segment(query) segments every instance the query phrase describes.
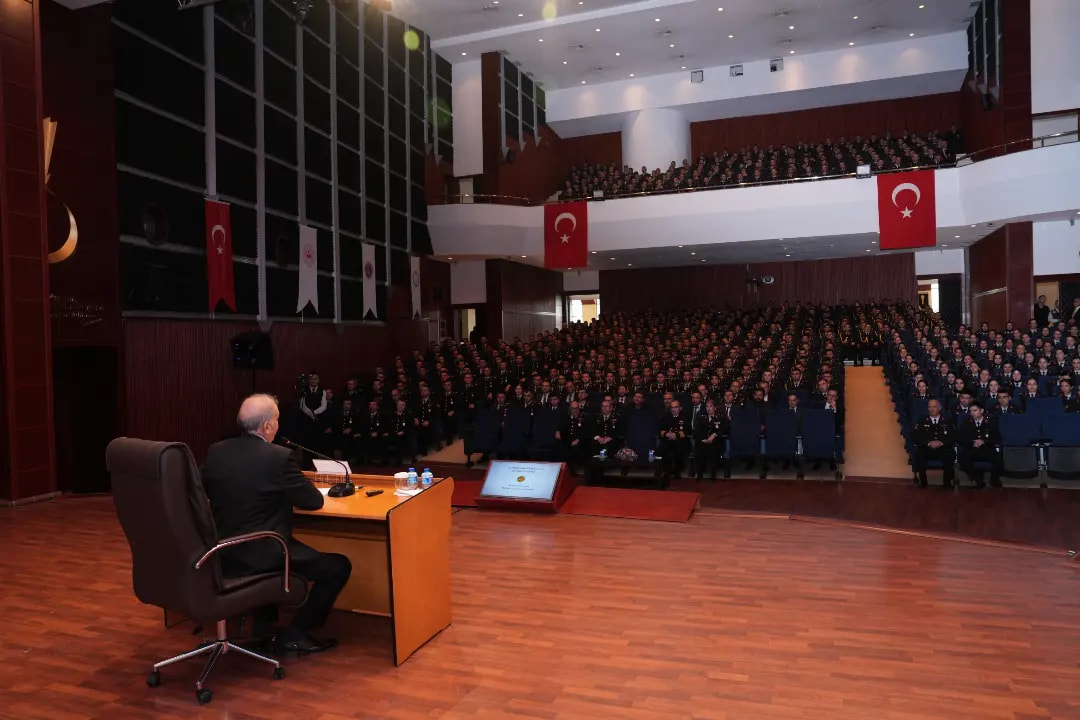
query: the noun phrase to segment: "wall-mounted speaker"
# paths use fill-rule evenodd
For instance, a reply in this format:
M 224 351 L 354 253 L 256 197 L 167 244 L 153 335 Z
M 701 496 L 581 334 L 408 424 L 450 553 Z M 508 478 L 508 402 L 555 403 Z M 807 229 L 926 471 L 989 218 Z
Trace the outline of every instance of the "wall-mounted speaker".
M 232 339 L 231 344 L 232 355 L 234 367 L 242 369 L 272 370 L 274 365 L 271 339 L 267 333 L 259 332 L 249 332 L 238 335 Z

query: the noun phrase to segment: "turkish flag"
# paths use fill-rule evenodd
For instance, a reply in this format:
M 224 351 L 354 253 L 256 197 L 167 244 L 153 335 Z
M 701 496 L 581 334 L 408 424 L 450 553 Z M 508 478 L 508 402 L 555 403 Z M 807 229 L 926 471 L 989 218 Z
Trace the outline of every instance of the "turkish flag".
M 545 251 L 544 264 L 546 268 L 558 269 L 587 267 L 588 261 L 588 204 L 584 201 L 545 205 L 544 226 Z
M 226 203 L 217 202 L 207 199 L 205 203 L 206 241 L 208 279 L 208 299 L 210 312 L 214 312 L 219 301 L 223 301 L 231 310 L 236 311 L 230 214 L 230 206 Z
M 936 246 L 936 227 L 935 170 L 921 170 L 909 172 L 881 174 L 877 175 L 880 249 L 885 250 L 930 247 Z

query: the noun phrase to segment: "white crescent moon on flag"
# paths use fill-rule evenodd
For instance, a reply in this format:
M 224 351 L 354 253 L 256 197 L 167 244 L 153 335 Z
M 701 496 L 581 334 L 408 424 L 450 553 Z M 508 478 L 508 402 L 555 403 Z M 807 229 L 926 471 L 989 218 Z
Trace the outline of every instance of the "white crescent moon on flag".
M 577 222 L 574 214 L 567 212 L 559 214 L 555 219 L 554 224 L 554 228 L 557 232 L 558 230 L 560 222 L 565 219 L 569 219 L 572 223 L 571 233 L 575 231 Z
M 915 193 L 915 201 L 914 205 L 918 205 L 921 199 L 921 191 L 917 185 L 909 182 L 897 185 L 892 192 L 892 203 L 898 207 L 897 202 L 897 197 L 899 193 L 905 190 L 909 190 Z
M 69 224 L 69 230 L 68 235 L 63 245 L 57 250 L 48 254 L 47 259 L 49 264 L 56 264 L 64 261 L 70 257 L 76 250 L 79 235 L 77 222 L 71 210 L 67 205 L 61 201 L 66 211 Z
M 221 232 L 222 238 L 220 242 L 223 247 L 226 238 L 226 234 L 224 228 L 221 224 L 218 224 L 213 227 L 211 231 L 211 237 L 217 244 L 216 233 Z

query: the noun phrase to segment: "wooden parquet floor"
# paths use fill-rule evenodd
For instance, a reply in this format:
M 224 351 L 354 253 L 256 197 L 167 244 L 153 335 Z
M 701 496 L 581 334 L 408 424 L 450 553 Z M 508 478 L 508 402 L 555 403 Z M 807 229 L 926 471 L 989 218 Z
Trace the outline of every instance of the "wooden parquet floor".
M 1059 556 L 776 519 L 698 513 L 686 524 L 560 516 L 521 516 L 469 510 L 456 513 L 452 537 L 455 623 L 399 669 L 393 667 L 386 630 L 378 621 L 335 614 L 330 629 L 343 644 L 324 656 L 289 660 L 287 679 L 274 683 L 265 669 L 228 655 L 214 672 L 214 703 L 199 708 L 191 688 L 199 663 L 168 667 L 162 687 L 150 690 L 143 681 L 150 663 L 193 646 L 189 624 L 164 632 L 159 611 L 139 604 L 131 594 L 128 551 L 107 498 L 65 500 L 0 512 L 0 618 L 0 718 L 15 720 L 107 719 L 349 720 L 375 718 L 502 718 L 768 720 L 967 720 L 1080 718 L 1080 568 Z

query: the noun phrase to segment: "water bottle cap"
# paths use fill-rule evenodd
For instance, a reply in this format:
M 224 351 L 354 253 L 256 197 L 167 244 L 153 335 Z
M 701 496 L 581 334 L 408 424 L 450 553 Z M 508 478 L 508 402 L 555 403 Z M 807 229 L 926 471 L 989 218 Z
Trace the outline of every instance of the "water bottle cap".
M 424 472 L 431 472 L 430 468 L 424 468 Z
M 408 470 L 410 472 L 415 472 L 415 468 L 411 467 L 409 467 Z

